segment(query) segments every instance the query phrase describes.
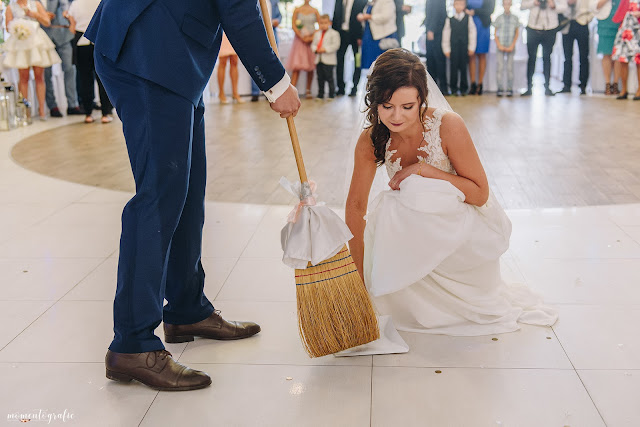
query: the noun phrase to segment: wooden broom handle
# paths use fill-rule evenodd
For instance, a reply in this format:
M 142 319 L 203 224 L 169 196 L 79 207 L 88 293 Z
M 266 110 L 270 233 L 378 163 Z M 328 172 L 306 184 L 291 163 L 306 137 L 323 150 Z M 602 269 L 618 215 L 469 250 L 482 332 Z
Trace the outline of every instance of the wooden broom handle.
M 286 117 L 286 119 L 292 144 L 295 158 L 301 182 L 302 183 L 308 182 L 307 176 L 299 143 L 298 137 L 293 116 Z M 266 3 L 269 0 L 259 0 L 261 10 L 264 24 L 271 47 L 279 58 L 279 55 L 276 43 L 271 20 Z

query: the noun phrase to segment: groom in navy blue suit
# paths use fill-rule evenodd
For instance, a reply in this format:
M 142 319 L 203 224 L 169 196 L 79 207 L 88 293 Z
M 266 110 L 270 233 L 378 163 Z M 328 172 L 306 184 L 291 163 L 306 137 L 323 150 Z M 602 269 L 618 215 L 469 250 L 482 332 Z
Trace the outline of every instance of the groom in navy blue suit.
M 102 0 L 85 35 L 95 43 L 96 69 L 121 120 L 137 192 L 123 210 L 116 294 L 114 304 L 114 339 L 105 358 L 107 377 L 119 381 L 137 380 L 157 390 L 190 390 L 208 386 L 211 382 L 208 374 L 185 367 L 174 360 L 154 331 L 164 321 L 165 342 L 174 343 L 191 341 L 196 337 L 229 340 L 249 337 L 259 332 L 261 327 L 251 322 L 226 321 L 214 308 L 203 292 L 205 274 L 201 262 L 202 235 L 206 173 L 203 91 L 213 70 L 221 42 L 223 29 L 251 76 L 270 101 L 272 109 L 284 117 L 296 114 L 300 106 L 298 95 L 282 65 L 269 45 L 256 0 Z

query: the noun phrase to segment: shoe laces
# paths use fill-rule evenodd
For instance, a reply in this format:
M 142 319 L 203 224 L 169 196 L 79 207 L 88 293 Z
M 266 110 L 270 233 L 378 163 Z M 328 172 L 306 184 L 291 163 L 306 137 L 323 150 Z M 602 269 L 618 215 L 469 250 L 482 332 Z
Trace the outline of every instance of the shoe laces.
M 159 357 L 163 360 L 167 358 L 168 357 L 172 357 L 172 354 L 168 351 L 165 349 L 164 349 L 156 352 Z

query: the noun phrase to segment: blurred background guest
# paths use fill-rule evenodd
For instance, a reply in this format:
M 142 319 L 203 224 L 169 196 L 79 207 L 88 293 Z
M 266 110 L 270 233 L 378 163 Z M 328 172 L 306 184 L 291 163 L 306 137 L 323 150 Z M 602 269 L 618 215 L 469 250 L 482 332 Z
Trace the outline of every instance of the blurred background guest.
M 221 104 L 227 104 L 230 102 L 226 97 L 224 90 L 224 84 L 225 78 L 227 61 L 230 65 L 230 69 L 229 71 L 232 88 L 232 99 L 238 103 L 244 103 L 238 92 L 238 56 L 229 41 L 226 35 L 223 32 L 223 37 L 218 57 L 218 69 L 217 73 L 219 90 L 219 99 Z
M 337 65 L 336 69 L 337 83 L 337 95 L 346 95 L 344 71 L 345 55 L 350 46 L 355 59 L 358 56 L 363 35 L 363 25 L 358 21 L 357 17 L 364 9 L 368 0 L 336 0 L 335 3 L 332 27 L 340 33 L 341 44 L 337 54 Z M 355 60 L 355 67 L 352 79 L 353 84 L 350 95 L 355 97 L 361 74 L 361 69 L 359 61 Z
M 72 42 L 75 36 L 68 30 L 69 24 L 68 20 L 63 16 L 70 6 L 68 0 L 43 0 L 42 2 L 46 9 L 51 22 L 50 26 L 43 29 L 55 45 L 55 49 L 61 59 L 61 64 L 64 77 L 64 85 L 67 104 L 67 115 L 76 115 L 83 114 L 79 107 L 76 85 L 76 69 L 73 62 L 73 51 Z M 46 104 L 50 111 L 50 117 L 63 117 L 58 107 L 52 82 L 52 69 L 49 67 L 45 69 L 44 75 L 46 86 Z
M 426 0 L 426 14 L 425 18 L 426 36 L 426 53 L 427 69 L 443 94 L 447 95 L 449 91 L 447 83 L 446 68 L 446 58 L 442 50 L 442 34 L 446 19 L 447 19 L 446 0 Z
M 304 4 L 294 10 L 292 21 L 292 25 L 295 35 L 293 43 L 289 55 L 286 68 L 292 71 L 291 80 L 291 85 L 296 86 L 299 76 L 300 71 L 307 71 L 307 76 L 305 99 L 312 99 L 311 89 L 315 67 L 315 56 L 311 49 L 312 44 L 315 31 L 315 25 L 319 20 L 320 16 L 319 11 L 310 5 L 310 0 L 304 0 Z
M 483 83 L 486 67 L 486 63 L 487 55 L 489 51 L 490 37 L 491 15 L 495 8 L 495 0 L 469 0 L 467 4 L 467 13 L 473 17 L 474 24 L 476 25 L 476 34 L 477 39 L 475 52 L 469 59 L 469 70 L 471 83 L 470 87 L 469 94 L 474 95 L 482 95 L 483 91 Z
M 93 123 L 92 109 L 94 109 L 95 83 L 97 81 L 99 92 L 99 96 L 102 113 L 101 123 L 109 123 L 113 120 L 112 113 L 113 108 L 102 83 L 95 71 L 94 58 L 94 47 L 92 43 L 83 36 L 101 0 L 74 0 L 65 15 L 70 22 L 69 32 L 75 34 L 77 38 L 76 57 L 76 62 L 78 74 L 80 78 L 80 96 L 82 100 L 85 117 L 85 123 Z
M 36 87 L 36 95 L 38 102 L 38 110 L 40 119 L 45 121 L 45 97 L 46 87 L 44 79 L 44 69 L 62 61 L 55 50 L 55 46 L 40 26 L 50 26 L 50 19 L 46 11 L 40 2 L 32 0 L 16 0 L 7 8 L 5 17 L 6 27 L 10 35 L 7 41 L 3 43 L 2 48 L 5 52 L 3 64 L 5 68 L 17 68 L 19 72 L 19 81 L 18 85 L 20 93 L 23 98 L 28 98 L 29 90 L 30 70 L 33 69 Z
M 608 17 L 598 21 L 597 31 L 598 35 L 598 42 L 597 53 L 602 55 L 602 65 L 605 84 L 605 95 L 619 95 L 620 93 L 618 84 L 619 80 L 619 71 L 617 63 L 613 62 L 611 57 L 613 48 L 614 41 L 619 25 L 612 20 L 621 0 L 606 0 L 612 2 L 612 9 Z

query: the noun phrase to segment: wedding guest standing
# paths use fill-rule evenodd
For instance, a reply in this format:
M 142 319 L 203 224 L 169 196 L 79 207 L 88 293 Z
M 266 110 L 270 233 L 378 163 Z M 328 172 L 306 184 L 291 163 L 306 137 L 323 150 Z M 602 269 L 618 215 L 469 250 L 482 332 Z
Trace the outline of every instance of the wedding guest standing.
M 469 0 L 467 6 L 467 13 L 473 17 L 473 21 L 476 27 L 477 39 L 475 52 L 469 59 L 469 71 L 471 80 L 471 84 L 469 94 L 474 95 L 483 95 L 483 83 L 486 67 L 486 61 L 490 43 L 490 37 L 491 15 L 495 8 L 495 0 Z
M 627 86 L 629 63 L 635 62 L 637 71 L 638 87 L 633 99 L 640 100 L 640 0 L 622 0 L 612 21 L 620 24 L 614 43 L 612 54 L 612 60 L 619 62 L 620 75 L 622 82 L 622 86 L 621 95 L 616 98 L 621 100 L 627 99 L 628 95 Z
M 612 20 L 621 0 L 606 0 L 612 3 L 612 8 L 608 17 L 598 21 L 597 34 L 598 32 L 598 42 L 597 53 L 602 55 L 602 65 L 605 82 L 605 86 L 604 91 L 605 95 L 620 95 L 618 81 L 619 83 L 619 68 L 616 62 L 612 61 L 611 57 L 615 38 L 619 25 Z
M 385 47 L 383 39 L 391 39 L 387 42 L 388 46 L 398 47 L 397 36 L 396 15 L 395 0 L 374 0 L 368 3 L 363 12 L 358 15 L 358 20 L 364 25 L 364 32 L 362 42 L 362 69 L 369 69 L 378 56 L 390 47 Z
M 467 69 L 470 57 L 474 54 L 476 47 L 476 27 L 471 17 L 465 13 L 466 4 L 466 0 L 454 0 L 454 8 L 455 12 L 454 16 L 447 19 L 443 30 L 442 43 L 442 49 L 445 55 L 449 60 L 450 79 L 449 86 L 453 95 L 458 96 L 466 96 L 468 90 Z
M 331 21 L 329 15 L 325 15 L 320 16 L 319 25 L 319 31 L 315 32 L 312 48 L 316 55 L 316 66 L 318 81 L 318 90 L 317 99 L 323 100 L 324 96 L 325 85 L 328 85 L 329 99 L 335 98 L 335 85 L 334 72 L 337 61 L 336 53 L 340 46 L 340 36 L 338 32 L 331 27 Z
M 588 25 L 594 18 L 590 0 L 568 0 L 568 10 L 565 16 L 569 20 L 569 24 L 562 30 L 562 34 L 564 53 L 563 89 L 559 92 L 566 93 L 571 93 L 573 69 L 573 60 L 574 44 L 577 42 L 579 54 L 580 67 L 579 76 L 580 81 L 579 86 L 581 95 L 586 95 L 586 88 L 589 76 L 589 30 Z
M 72 42 L 75 36 L 68 29 L 69 23 L 64 16 L 69 7 L 69 0 L 47 0 L 44 2 L 49 17 L 51 21 L 51 25 L 43 29 L 55 45 L 55 49 L 61 59 L 61 63 L 64 79 L 64 85 L 67 102 L 67 115 L 79 115 L 83 113 L 79 107 L 77 90 L 76 85 L 76 69 L 73 62 L 73 49 Z M 63 117 L 59 109 L 57 103 L 52 82 L 52 69 L 49 67 L 45 69 L 46 97 L 46 104 L 50 111 L 50 117 Z
M 238 92 L 238 79 L 239 75 L 238 70 L 238 56 L 224 33 L 218 57 L 218 72 L 217 72 L 219 92 L 219 100 L 221 104 L 227 104 L 230 102 L 226 97 L 224 90 L 224 84 L 226 72 L 226 66 L 229 62 L 229 72 L 232 88 L 232 98 L 234 102 L 240 103 L 244 103 Z
M 3 64 L 5 68 L 17 68 L 19 72 L 19 80 L 18 87 L 22 97 L 27 98 L 29 94 L 30 69 L 33 69 L 35 80 L 39 116 L 41 120 L 46 120 L 45 107 L 45 99 L 46 87 L 44 79 L 44 69 L 62 61 L 56 51 L 55 46 L 40 26 L 50 26 L 50 19 L 46 11 L 40 2 L 32 0 L 16 0 L 7 8 L 5 17 L 7 30 L 10 34 L 9 39 L 2 45 L 2 49 L 6 52 Z
M 363 35 L 363 27 L 357 18 L 367 4 L 367 0 L 336 0 L 334 10 L 332 26 L 340 34 L 341 44 L 337 54 L 337 65 L 336 69 L 337 83 L 337 96 L 345 95 L 346 91 L 344 71 L 345 57 L 347 51 L 350 47 L 355 59 L 353 78 L 352 79 L 353 84 L 350 95 L 355 97 L 361 74 L 361 70 L 360 63 L 357 59 L 359 53 Z
M 511 13 L 512 0 L 503 0 L 503 5 L 504 13 L 496 18 L 494 25 L 495 29 L 495 37 L 497 61 L 497 96 L 500 97 L 506 94 L 509 98 L 513 96 L 514 64 L 515 47 L 519 34 L 519 27 L 520 25 L 518 17 Z M 505 59 L 506 61 L 506 76 L 507 82 L 505 87 L 504 81 Z
M 426 7 L 425 23 L 426 31 L 426 57 L 427 69 L 430 74 L 444 95 L 449 95 L 446 71 L 446 58 L 442 50 L 442 34 L 447 17 L 446 0 L 426 0 Z
M 306 71 L 307 76 L 305 99 L 312 99 L 311 89 L 315 67 L 315 56 L 311 49 L 311 45 L 315 31 L 315 25 L 318 21 L 320 16 L 319 11 L 310 5 L 310 0 L 304 0 L 304 4 L 294 10 L 292 21 L 293 28 L 295 35 L 293 43 L 287 61 L 287 69 L 292 71 L 291 81 L 292 85 L 296 86 L 300 71 Z
M 92 115 L 92 111 L 94 108 L 95 84 L 97 81 L 102 115 L 101 122 L 106 123 L 113 121 L 112 112 L 113 108 L 104 88 L 102 82 L 95 72 L 94 51 L 94 46 L 83 36 L 101 0 L 74 0 L 65 15 L 70 20 L 70 26 L 69 30 L 77 36 L 78 40 L 76 50 L 76 62 L 78 74 L 80 78 L 80 95 L 83 105 L 83 109 L 85 113 L 85 123 L 93 123 L 94 119 Z
M 558 14 L 566 12 L 567 8 L 566 0 L 523 0 L 521 4 L 521 10 L 530 10 L 527 28 L 527 47 L 528 53 L 527 76 L 527 90 L 521 96 L 532 96 L 533 78 L 537 56 L 538 48 L 541 44 L 543 52 L 543 70 L 545 82 L 544 84 L 546 96 L 553 96 L 554 92 L 550 89 L 551 65 L 551 53 L 556 40 L 556 30 L 559 25 Z

